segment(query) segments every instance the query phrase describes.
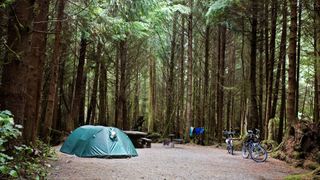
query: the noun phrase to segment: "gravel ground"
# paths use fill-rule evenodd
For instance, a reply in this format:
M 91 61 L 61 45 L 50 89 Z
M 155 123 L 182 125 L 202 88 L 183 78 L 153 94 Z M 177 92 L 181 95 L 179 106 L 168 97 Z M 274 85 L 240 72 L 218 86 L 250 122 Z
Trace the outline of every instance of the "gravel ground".
M 65 154 L 58 152 L 60 147 L 56 147 L 59 161 L 52 162 L 52 166 L 51 174 L 47 179 L 91 179 L 97 179 L 101 180 L 108 179 L 155 179 L 159 180 L 178 179 L 233 179 L 238 180 L 243 179 L 247 180 L 254 179 L 281 179 L 290 174 L 304 173 L 305 171 L 301 169 L 294 168 L 283 162 L 269 157 L 265 163 L 257 163 L 250 159 L 243 159 L 240 152 L 235 152 L 235 155 L 227 154 L 226 150 L 217 148 L 192 145 L 175 145 L 175 148 L 171 148 L 165 147 L 161 144 L 152 144 L 152 148 L 141 149 L 137 149 L 139 156 L 134 158 L 120 159 L 88 158 L 81 158 Z

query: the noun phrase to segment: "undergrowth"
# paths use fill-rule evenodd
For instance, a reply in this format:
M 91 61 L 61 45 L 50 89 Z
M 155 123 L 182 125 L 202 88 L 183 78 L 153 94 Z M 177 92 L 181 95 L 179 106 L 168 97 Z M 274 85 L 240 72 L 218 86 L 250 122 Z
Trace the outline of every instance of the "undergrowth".
M 52 160 L 56 159 L 56 155 L 54 150 L 48 145 L 38 140 L 34 143 L 30 145 L 23 144 L 21 137 L 22 133 L 21 132 L 22 126 L 14 123 L 13 116 L 10 111 L 0 111 L 0 175 L 0 179 L 14 179 L 18 178 L 33 179 L 42 179 L 48 175 L 48 167 L 50 167 L 48 160 L 52 159 Z

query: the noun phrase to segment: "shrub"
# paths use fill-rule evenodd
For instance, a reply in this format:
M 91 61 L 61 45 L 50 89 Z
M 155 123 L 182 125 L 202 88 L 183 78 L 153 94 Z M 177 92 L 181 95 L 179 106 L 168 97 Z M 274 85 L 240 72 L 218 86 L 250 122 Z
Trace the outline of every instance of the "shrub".
M 48 174 L 47 169 L 48 165 L 46 161 L 49 158 L 54 158 L 55 156 L 54 152 L 51 147 L 39 141 L 32 145 L 28 146 L 22 143 L 21 139 L 18 138 L 21 136 L 21 130 L 22 126 L 14 124 L 13 116 L 10 111 L 1 111 L 0 114 L 0 175 L 0 179 L 11 179 L 18 178 L 35 179 L 39 179 L 44 177 Z

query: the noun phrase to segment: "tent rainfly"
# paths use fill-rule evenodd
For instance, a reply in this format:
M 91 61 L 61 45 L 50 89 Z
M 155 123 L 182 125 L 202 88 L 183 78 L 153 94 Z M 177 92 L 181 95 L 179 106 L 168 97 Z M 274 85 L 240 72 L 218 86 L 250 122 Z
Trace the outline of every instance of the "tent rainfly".
M 60 150 L 61 152 L 82 157 L 133 157 L 138 156 L 137 152 L 128 136 L 125 133 L 118 129 L 113 127 L 95 126 L 90 125 L 86 125 L 78 128 L 73 131 L 68 137 L 64 143 Z

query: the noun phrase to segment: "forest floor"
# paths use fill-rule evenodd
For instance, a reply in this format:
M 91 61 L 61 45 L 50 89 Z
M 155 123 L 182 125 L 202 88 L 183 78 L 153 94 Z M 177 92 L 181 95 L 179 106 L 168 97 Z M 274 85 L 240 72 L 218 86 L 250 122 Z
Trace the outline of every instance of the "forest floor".
M 282 179 L 288 175 L 293 174 L 305 173 L 306 171 L 302 169 L 292 167 L 284 162 L 268 157 L 267 161 L 263 163 L 257 163 L 250 159 L 243 159 L 240 152 L 236 151 L 234 155 L 227 154 L 226 150 L 216 148 L 212 146 L 180 145 L 175 144 L 175 148 L 164 147 L 162 144 L 152 144 L 152 148 L 137 149 L 138 157 L 122 159 L 86 158 L 80 158 L 75 156 L 64 154 L 59 152 L 59 145 L 56 149 L 58 156 L 58 160 L 51 163 L 52 169 L 48 179 L 102 179 L 166 179 L 238 179 Z

